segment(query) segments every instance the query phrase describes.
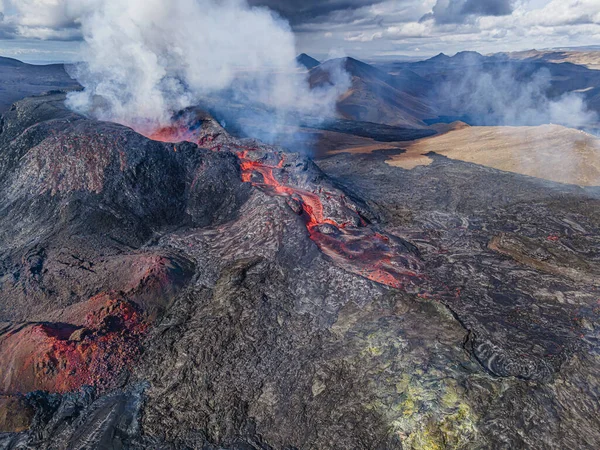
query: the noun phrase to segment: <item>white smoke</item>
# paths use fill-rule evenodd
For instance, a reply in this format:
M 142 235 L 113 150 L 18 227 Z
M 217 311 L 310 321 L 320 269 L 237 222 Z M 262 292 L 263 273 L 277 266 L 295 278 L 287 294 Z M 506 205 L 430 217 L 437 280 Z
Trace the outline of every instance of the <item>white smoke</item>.
M 296 64 L 295 37 L 287 22 L 266 8 L 252 8 L 243 0 L 55 0 L 51 2 L 41 0 L 48 14 L 61 13 L 66 21 L 79 26 L 84 40 L 81 56 L 82 62 L 70 71 L 84 88 L 81 92 L 70 93 L 67 105 L 77 111 L 97 118 L 126 124 L 142 131 L 168 124 L 174 112 L 196 104 L 202 96 L 224 90 L 234 85 L 238 88 L 245 87 L 244 96 L 251 101 L 263 103 L 279 111 L 294 110 L 304 114 L 324 116 L 334 115 L 336 98 L 349 87 L 347 78 L 337 76 L 338 84 L 313 92 Z M 34 23 L 41 15 L 33 8 L 35 1 L 23 0 L 22 9 Z
M 552 77 L 548 68 L 542 68 L 530 75 L 521 74 L 512 66 L 485 69 L 479 66 L 468 66 L 456 77 L 445 83 L 435 95 L 448 103 L 450 110 L 457 114 L 468 114 L 473 125 L 530 126 L 546 124 L 559 124 L 569 127 L 582 128 L 595 124 L 598 120 L 598 114 L 589 110 L 582 95 L 571 91 L 555 97 L 548 95 L 552 87 Z

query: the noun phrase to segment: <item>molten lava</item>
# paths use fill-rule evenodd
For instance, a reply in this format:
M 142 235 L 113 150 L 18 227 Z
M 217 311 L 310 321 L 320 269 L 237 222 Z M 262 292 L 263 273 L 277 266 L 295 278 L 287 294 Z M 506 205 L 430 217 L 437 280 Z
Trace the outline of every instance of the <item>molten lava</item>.
M 293 197 L 299 199 L 307 220 L 306 226 L 310 237 L 325 254 L 346 270 L 358 274 L 375 282 L 397 288 L 404 288 L 409 281 L 413 283 L 421 277 L 418 273 L 420 266 L 418 259 L 405 251 L 401 251 L 391 238 L 376 232 L 367 227 L 355 227 L 348 223 L 339 224 L 325 217 L 323 203 L 316 193 L 282 184 L 275 178 L 274 171 L 283 169 L 285 163 L 283 155 L 277 165 L 270 165 L 249 159 L 249 149 L 237 152 L 241 162 L 242 180 L 267 189 L 277 195 Z M 263 181 L 256 181 L 256 174 L 260 175 Z
M 329 201 L 335 194 L 321 192 L 317 193 L 280 182 L 278 175 L 289 175 L 285 166 L 285 154 L 279 154 L 279 160 L 276 165 L 251 158 L 256 149 L 243 147 L 236 143 L 228 142 L 227 147 L 239 156 L 242 181 L 250 183 L 274 195 L 288 197 L 298 203 L 300 211 L 306 218 L 306 226 L 310 237 L 324 254 L 328 256 L 340 267 L 376 282 L 395 288 L 405 288 L 409 285 L 420 284 L 422 278 L 420 261 L 401 239 L 381 234 L 368 227 L 365 220 L 352 209 L 352 214 L 361 227 L 348 222 L 339 223 L 325 216 L 325 210 L 321 196 L 326 196 Z M 150 138 L 166 142 L 188 141 L 215 151 L 221 150 L 222 144 L 215 141 L 220 134 L 203 134 L 199 128 L 176 124 L 151 133 Z M 344 205 L 345 199 L 340 196 L 339 203 Z M 268 156 L 274 156 L 279 153 L 274 152 Z

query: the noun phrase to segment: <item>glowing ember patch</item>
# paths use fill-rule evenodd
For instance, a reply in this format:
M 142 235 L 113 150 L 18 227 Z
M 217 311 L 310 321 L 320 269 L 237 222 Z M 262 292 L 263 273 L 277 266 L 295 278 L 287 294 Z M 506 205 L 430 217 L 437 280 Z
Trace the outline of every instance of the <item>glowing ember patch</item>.
M 227 143 L 231 140 L 221 126 L 211 119 L 197 112 L 181 118 L 171 125 L 149 132 L 143 134 L 150 139 L 161 142 L 169 143 L 188 142 L 194 143 L 200 147 L 210 149 L 214 151 L 219 151 L 223 144 Z M 175 146 L 173 151 L 178 152 Z
M 169 143 L 178 142 L 188 141 L 192 137 L 192 133 L 186 129 L 178 126 L 170 126 L 155 131 L 147 136 L 149 138 L 156 141 Z
M 59 393 L 74 391 L 85 385 L 95 386 L 101 391 L 114 387 L 121 373 L 133 364 L 140 353 L 140 340 L 142 335 L 146 333 L 148 326 L 135 305 L 125 300 L 112 298 L 102 294 L 87 301 L 92 310 L 86 315 L 84 326 L 60 323 L 30 324 L 15 330 L 2 338 L 0 356 L 3 364 L 0 368 L 0 378 L 5 393 L 12 394 L 42 390 Z

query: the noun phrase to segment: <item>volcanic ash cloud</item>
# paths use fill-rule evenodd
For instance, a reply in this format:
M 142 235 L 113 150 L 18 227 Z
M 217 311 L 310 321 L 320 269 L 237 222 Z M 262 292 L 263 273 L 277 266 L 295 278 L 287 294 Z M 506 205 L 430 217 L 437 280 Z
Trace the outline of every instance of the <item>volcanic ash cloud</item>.
M 68 106 L 77 111 L 100 119 L 114 121 L 131 126 L 142 132 L 166 125 L 174 112 L 195 104 L 202 96 L 227 90 L 245 89 L 240 94 L 249 101 L 263 103 L 278 111 L 294 110 L 303 114 L 325 116 L 334 115 L 336 98 L 349 87 L 348 76 L 342 73 L 330 87 L 316 91 L 310 89 L 305 76 L 298 71 L 294 36 L 287 22 L 266 8 L 252 8 L 243 0 L 128 0 L 88 1 L 88 8 L 79 8 L 75 22 L 80 24 L 84 40 L 81 63 L 72 69 L 72 73 L 85 90 L 69 94 Z M 245 79 L 243 83 L 236 83 L 241 78 Z

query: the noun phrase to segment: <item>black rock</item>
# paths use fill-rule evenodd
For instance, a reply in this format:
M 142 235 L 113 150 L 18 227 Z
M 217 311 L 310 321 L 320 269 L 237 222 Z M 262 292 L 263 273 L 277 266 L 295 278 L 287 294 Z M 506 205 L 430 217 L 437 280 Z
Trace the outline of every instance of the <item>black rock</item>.
M 257 143 L 245 158 L 256 163 L 285 161 L 272 175 L 285 189 L 242 181 L 240 149 L 249 144 L 231 139 L 218 152 L 187 143 L 154 142 L 121 125 L 91 120 L 67 111 L 61 93 L 20 101 L 2 119 L 0 138 L 0 367 L 3 395 L 12 395 L 10 371 L 31 360 L 17 358 L 6 342 L 19 331 L 55 348 L 79 348 L 99 332 L 87 332 L 71 342 L 72 330 L 91 329 L 98 312 L 89 306 L 104 291 L 121 300 L 101 307 L 111 318 L 125 307 L 112 333 L 135 315 L 143 315 L 139 343 L 142 350 L 111 383 L 67 393 L 31 393 L 26 397 L 35 414 L 29 430 L 0 434 L 2 448 L 74 448 L 239 449 L 596 448 L 600 443 L 597 341 L 598 317 L 596 276 L 600 210 L 597 191 L 559 185 L 436 157 L 432 166 L 406 171 L 385 165 L 385 156 L 340 155 L 316 162 Z M 70 335 L 45 336 L 34 330 L 60 330 L 59 323 Z M 323 234 L 327 225 L 341 233 Z M 319 234 L 307 220 L 318 221 Z M 53 363 L 60 375 L 61 359 Z

